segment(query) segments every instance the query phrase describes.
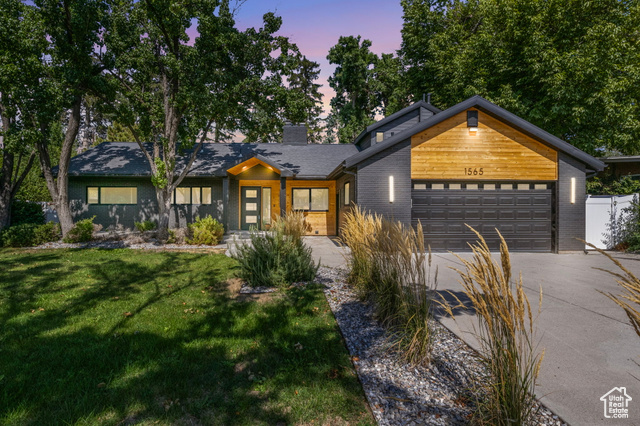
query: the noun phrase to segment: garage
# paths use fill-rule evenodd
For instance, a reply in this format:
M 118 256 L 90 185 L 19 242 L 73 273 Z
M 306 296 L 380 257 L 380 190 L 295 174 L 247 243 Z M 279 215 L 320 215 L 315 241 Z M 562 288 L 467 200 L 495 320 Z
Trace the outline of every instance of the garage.
M 469 250 L 468 243 L 478 239 L 464 224 L 472 226 L 483 235 L 491 249 L 497 250 L 499 246 L 499 239 L 494 229 L 500 230 L 511 251 L 544 252 L 554 251 L 554 183 L 544 182 L 434 182 L 415 180 L 412 183 L 412 224 L 416 226 L 419 220 L 422 225 L 425 235 L 425 242 L 435 251 L 462 251 Z

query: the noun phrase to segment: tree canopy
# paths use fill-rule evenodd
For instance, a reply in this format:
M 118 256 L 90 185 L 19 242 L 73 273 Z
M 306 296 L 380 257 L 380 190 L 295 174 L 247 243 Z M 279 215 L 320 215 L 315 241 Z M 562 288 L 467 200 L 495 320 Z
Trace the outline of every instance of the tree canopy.
M 505 2 L 500 0 L 403 0 L 404 21 L 400 54 L 404 65 L 410 93 L 416 98 L 427 92 L 433 92 L 434 104 L 444 109 L 477 93 L 591 154 L 614 152 L 626 154 L 640 154 L 640 7 L 638 1 L 603 0 L 588 2 L 573 0 L 518 0 Z

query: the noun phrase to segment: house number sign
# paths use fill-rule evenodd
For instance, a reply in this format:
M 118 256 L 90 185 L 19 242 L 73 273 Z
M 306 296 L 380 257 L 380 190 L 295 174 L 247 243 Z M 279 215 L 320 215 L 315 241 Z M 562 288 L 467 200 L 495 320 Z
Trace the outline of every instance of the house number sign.
M 483 168 L 464 168 L 464 174 L 468 176 L 482 176 L 484 173 Z

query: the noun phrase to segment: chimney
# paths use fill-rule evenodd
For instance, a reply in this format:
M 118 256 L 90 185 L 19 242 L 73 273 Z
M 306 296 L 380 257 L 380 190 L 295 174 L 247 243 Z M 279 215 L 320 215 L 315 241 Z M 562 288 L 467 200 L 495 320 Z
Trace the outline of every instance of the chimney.
M 288 145 L 305 145 L 308 143 L 307 138 L 307 129 L 305 124 L 293 124 L 286 120 L 283 130 L 283 144 Z

